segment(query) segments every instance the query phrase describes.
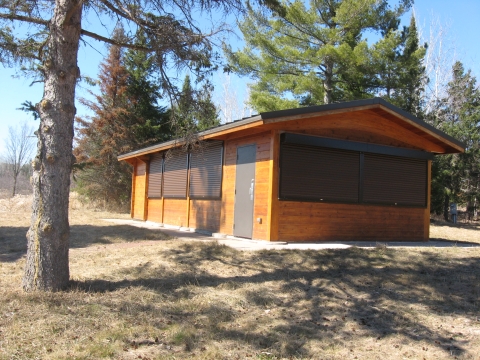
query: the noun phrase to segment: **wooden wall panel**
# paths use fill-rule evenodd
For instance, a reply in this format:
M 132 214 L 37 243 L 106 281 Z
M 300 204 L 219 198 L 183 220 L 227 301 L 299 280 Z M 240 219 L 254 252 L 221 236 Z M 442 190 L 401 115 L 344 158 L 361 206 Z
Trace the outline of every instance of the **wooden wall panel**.
M 133 218 L 140 220 L 145 220 L 145 202 L 146 198 L 145 194 L 146 188 L 146 163 L 138 161 L 136 165 L 134 173 L 135 177 L 134 183 L 135 189 L 134 193 Z
M 252 144 L 256 144 L 256 161 L 255 178 L 253 239 L 267 239 L 268 234 L 267 232 L 269 221 L 267 218 L 268 212 L 268 196 L 269 192 L 271 132 L 265 133 L 238 139 L 229 140 L 225 141 L 225 157 L 222 190 L 220 232 L 228 234 L 233 234 L 233 225 L 235 194 L 236 162 L 237 147 Z M 261 223 L 257 223 L 257 218 L 261 218 Z
M 189 225 L 190 227 L 199 229 L 206 230 L 213 232 L 220 232 L 220 225 L 222 202 L 221 200 L 190 200 L 190 216 Z
M 164 211 L 163 222 L 164 224 L 180 226 L 188 226 L 187 219 L 187 199 L 172 199 L 164 198 Z
M 425 210 L 424 208 L 424 241 L 428 241 L 429 240 L 430 228 L 430 214 L 431 192 L 431 180 L 432 175 L 431 173 L 432 161 L 430 160 L 428 161 L 427 182 L 427 206 Z
M 272 122 L 263 126 L 264 129 L 309 134 L 320 136 L 354 141 L 358 141 L 392 146 L 426 150 L 440 153 L 446 151 L 443 147 L 426 139 L 394 121 L 387 119 L 372 111 L 360 111 L 354 112 L 312 117 L 307 119 L 295 119 L 290 121 L 280 122 Z
M 340 240 L 413 241 L 424 241 L 424 215 L 425 209 L 421 208 L 391 207 L 345 204 L 296 202 L 290 201 L 279 201 L 279 240 L 290 241 L 319 241 Z
M 150 221 L 158 223 L 163 223 L 162 214 L 162 199 L 161 199 L 155 198 L 157 199 L 147 199 L 148 203 L 147 220 Z

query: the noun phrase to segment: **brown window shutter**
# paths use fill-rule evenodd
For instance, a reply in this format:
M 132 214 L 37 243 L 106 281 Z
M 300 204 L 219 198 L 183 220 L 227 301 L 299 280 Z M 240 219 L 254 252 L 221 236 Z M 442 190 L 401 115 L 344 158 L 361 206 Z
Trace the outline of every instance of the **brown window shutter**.
M 366 153 L 364 156 L 363 202 L 370 203 L 411 206 L 426 206 L 427 170 L 427 161 L 425 160 Z
M 146 164 L 143 162 L 139 162 L 141 163 L 137 164 L 136 171 L 136 176 L 144 176 L 146 172 Z
M 163 158 L 163 154 L 158 153 L 151 156 L 148 178 L 148 198 L 157 198 L 162 196 L 161 190 L 162 184 L 162 176 Z
M 223 155 L 223 142 L 214 142 L 212 143 L 206 143 L 202 149 L 191 153 L 190 176 L 190 191 L 189 193 L 191 198 L 221 198 L 222 169 Z
M 281 148 L 280 171 L 280 199 L 289 200 L 354 202 L 358 202 L 359 190 L 359 177 L 360 161 L 358 152 L 299 145 L 282 144 Z
M 188 154 L 185 152 L 178 150 L 171 153 L 170 156 L 166 157 L 164 163 L 164 183 L 163 196 L 173 198 L 186 198 L 187 182 L 187 176 Z

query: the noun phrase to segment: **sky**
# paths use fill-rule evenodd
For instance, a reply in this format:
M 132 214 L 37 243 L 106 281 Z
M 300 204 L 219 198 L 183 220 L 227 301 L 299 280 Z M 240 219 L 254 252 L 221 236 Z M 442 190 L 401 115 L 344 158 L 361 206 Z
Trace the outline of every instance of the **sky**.
M 457 0 L 453 2 L 449 0 L 415 0 L 414 9 L 419 27 L 428 40 L 428 34 L 431 24 L 437 22 L 447 31 L 446 41 L 455 52 L 457 59 L 463 62 L 466 69 L 470 69 L 480 82 L 480 20 L 480 0 Z M 43 89 L 42 84 L 31 84 L 32 80 L 23 78 L 13 78 L 17 70 L 3 67 L 0 63 L 0 159 L 5 151 L 4 142 L 8 134 L 8 128 L 26 121 L 34 128 L 38 128 L 38 120 L 34 121 L 31 115 L 18 110 L 22 102 L 28 100 L 35 104 L 41 100 Z M 92 39 L 89 46 L 82 46 L 79 51 L 78 62 L 82 74 L 93 78 L 97 77 L 99 64 L 106 52 L 106 46 Z M 230 81 L 240 97 L 245 95 L 248 79 L 241 79 L 233 76 Z M 81 85 L 77 89 L 77 98 L 88 96 L 87 88 Z M 88 111 L 77 104 L 77 116 L 86 115 Z M 402 18 L 402 25 L 409 25 L 410 13 Z M 218 74 L 214 80 L 214 84 L 219 88 L 222 75 Z M 89 30 L 96 25 L 89 24 Z

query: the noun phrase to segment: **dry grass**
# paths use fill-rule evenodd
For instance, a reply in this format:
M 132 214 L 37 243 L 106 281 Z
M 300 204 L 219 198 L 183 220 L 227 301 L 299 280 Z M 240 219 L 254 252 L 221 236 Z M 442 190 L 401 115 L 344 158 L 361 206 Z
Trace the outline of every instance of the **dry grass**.
M 0 213 L 0 359 L 186 359 L 405 359 L 478 359 L 480 346 L 480 248 L 454 248 L 393 249 L 388 248 L 311 251 L 277 251 L 241 252 L 215 243 L 190 242 L 168 239 L 158 231 L 108 224 L 98 218 L 126 216 L 99 212 L 79 207 L 72 210 L 71 286 L 67 291 L 52 294 L 24 293 L 18 288 L 24 264 L 25 234 L 29 214 Z M 434 226 L 432 230 L 436 237 L 447 238 L 459 230 L 463 241 L 479 240 L 480 229 Z

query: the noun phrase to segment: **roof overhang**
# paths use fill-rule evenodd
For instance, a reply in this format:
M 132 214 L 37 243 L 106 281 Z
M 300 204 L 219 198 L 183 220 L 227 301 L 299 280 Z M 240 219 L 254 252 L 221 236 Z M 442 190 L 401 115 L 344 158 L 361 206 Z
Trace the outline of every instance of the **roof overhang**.
M 457 153 L 464 152 L 465 145 L 459 141 L 437 129 L 425 122 L 380 98 L 369 99 L 292 109 L 268 112 L 215 127 L 198 133 L 198 139 L 203 140 L 218 138 L 230 134 L 254 128 L 261 130 L 265 125 L 290 121 L 337 114 L 360 111 L 373 111 L 383 117 L 395 122 L 430 141 L 440 145 L 446 150 L 440 153 Z M 118 160 L 123 160 L 130 162 L 136 158 L 145 159 L 146 155 L 157 152 L 184 145 L 183 139 L 177 139 L 141 149 L 118 156 Z

